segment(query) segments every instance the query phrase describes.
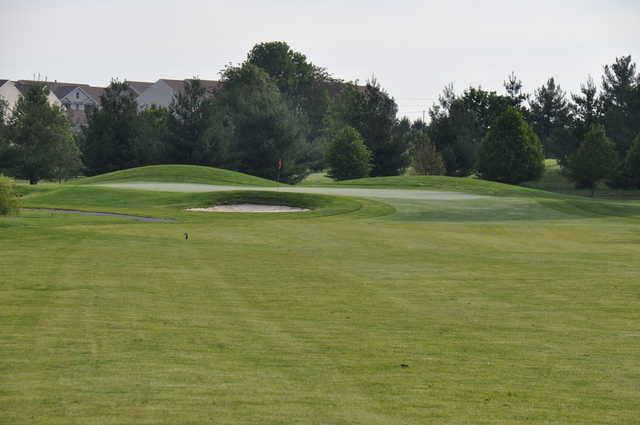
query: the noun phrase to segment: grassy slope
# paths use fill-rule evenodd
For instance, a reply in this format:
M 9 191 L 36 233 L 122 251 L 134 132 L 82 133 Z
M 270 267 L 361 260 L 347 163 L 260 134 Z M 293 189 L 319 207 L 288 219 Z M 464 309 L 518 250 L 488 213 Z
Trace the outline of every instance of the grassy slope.
M 69 184 L 90 184 L 137 181 L 146 182 L 166 182 L 189 183 L 197 183 L 217 185 L 239 185 L 262 186 L 278 186 L 279 184 L 273 181 L 233 171 L 218 168 L 188 165 L 155 165 L 118 171 L 87 178 L 79 179 Z
M 211 202 L 213 194 L 170 194 L 71 186 L 42 190 L 24 198 L 25 203 L 128 209 L 147 214 L 178 214 L 180 221 L 166 224 L 126 222 L 122 220 L 32 213 L 16 218 L 0 218 L 0 270 L 10 270 L 0 275 L 0 383 L 0 422 L 19 424 L 209 424 L 297 424 L 320 423 L 377 424 L 609 424 L 634 423 L 640 413 L 640 344 L 636 325 L 640 320 L 637 301 L 640 290 L 640 227 L 636 203 L 589 202 L 594 214 L 574 205 L 574 197 L 536 198 L 533 191 L 464 182 L 454 187 L 525 195 L 490 199 L 497 211 L 494 217 L 461 214 L 457 209 L 490 207 L 476 202 L 412 204 L 410 210 L 382 217 L 380 203 L 355 207 L 355 211 L 334 217 L 296 216 L 179 215 L 183 206 Z M 312 197 L 320 208 L 331 208 L 330 202 L 364 202 L 346 198 Z M 453 191 L 451 180 L 431 180 L 431 188 Z M 508 214 L 519 204 L 538 205 L 539 210 L 525 209 L 512 220 Z
M 377 177 L 340 181 L 322 181 L 318 184 L 310 183 L 306 185 L 354 187 L 367 187 L 408 189 L 410 188 L 417 189 L 462 192 L 485 195 L 500 196 L 527 196 L 548 197 L 554 195 L 534 189 L 477 179 L 469 177 L 465 178 L 442 176 L 391 176 L 389 177 Z

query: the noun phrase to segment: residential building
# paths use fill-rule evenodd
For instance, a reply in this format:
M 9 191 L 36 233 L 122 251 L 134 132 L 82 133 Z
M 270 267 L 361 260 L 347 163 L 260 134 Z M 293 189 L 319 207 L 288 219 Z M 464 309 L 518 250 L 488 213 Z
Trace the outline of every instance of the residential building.
M 7 102 L 7 110 L 11 111 L 14 109 L 18 99 L 26 93 L 31 84 L 35 83 L 35 81 L 22 80 L 15 82 L 4 79 L 0 79 L 0 97 Z M 48 96 L 48 100 L 51 105 L 62 107 L 62 104 L 56 94 L 50 90 Z
M 155 106 L 168 108 L 175 97 L 184 90 L 185 82 L 190 80 L 160 79 L 145 89 L 137 98 L 138 108 L 142 110 Z M 208 92 L 212 93 L 220 87 L 221 83 L 217 81 L 209 80 L 200 80 L 201 83 Z

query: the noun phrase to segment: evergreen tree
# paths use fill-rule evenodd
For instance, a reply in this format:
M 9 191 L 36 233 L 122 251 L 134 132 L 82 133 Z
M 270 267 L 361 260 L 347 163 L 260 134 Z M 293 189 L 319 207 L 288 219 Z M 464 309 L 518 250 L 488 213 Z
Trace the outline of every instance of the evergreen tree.
M 623 171 L 624 178 L 628 181 L 628 186 L 640 189 L 640 134 L 638 134 L 634 140 L 627 154 L 624 162 Z
M 177 162 L 170 155 L 171 150 L 168 145 L 169 138 L 168 127 L 168 123 L 170 116 L 168 109 L 154 105 L 140 112 L 138 117 L 139 121 L 140 130 L 133 146 L 133 154 L 139 165 L 147 165 L 163 163 L 163 162 L 172 163 Z
M 240 67 L 228 67 L 223 74 L 223 87 L 216 97 L 216 107 L 221 113 L 215 133 L 221 135 L 222 139 L 227 140 L 231 150 L 230 167 L 255 175 L 272 179 L 280 178 L 286 181 L 295 181 L 304 175 L 305 170 L 299 162 L 306 146 L 304 130 L 295 114 L 283 99 L 278 88 L 268 75 L 261 68 L 246 62 Z
M 562 144 L 563 140 L 557 136 L 557 131 L 569 128 L 571 122 L 569 105 L 567 101 L 565 93 L 552 77 L 545 84 L 535 91 L 534 96 L 530 104 L 530 112 L 531 120 L 534 130 L 542 142 L 547 157 L 556 158 L 561 158 L 563 152 L 567 150 Z
M 195 78 L 190 80 L 186 80 L 184 84 L 184 90 L 178 93 L 170 105 L 167 120 L 169 157 L 171 162 L 178 163 L 208 165 L 214 165 L 219 166 L 224 164 L 226 160 L 226 149 L 215 133 L 210 132 L 212 121 L 217 118 L 211 99 L 212 93 L 208 92 L 199 79 Z
M 566 174 L 580 188 L 589 188 L 593 197 L 596 186 L 599 182 L 614 175 L 617 165 L 617 156 L 614 143 L 606 136 L 604 127 L 600 125 L 593 125 L 589 132 L 586 134 L 577 151 L 570 157 Z
M 499 116 L 483 141 L 478 156 L 478 174 L 484 179 L 516 184 L 517 183 L 540 179 L 544 170 L 544 158 L 540 141 L 518 110 L 510 106 L 503 114 Z
M 573 94 L 571 97 L 573 102 L 570 106 L 578 129 L 576 136 L 582 139 L 586 133 L 592 126 L 600 121 L 601 117 L 601 103 L 598 95 L 598 91 L 593 79 L 589 76 L 586 84 L 582 84 L 578 95 Z
M 140 125 L 135 98 L 126 81 L 120 82 L 114 79 L 101 97 L 101 108 L 95 110 L 89 115 L 87 127 L 83 128 L 83 142 L 81 146 L 87 166 L 91 174 L 98 174 L 141 165 L 135 155 L 135 144 L 140 134 Z
M 394 99 L 389 96 L 381 87 L 376 80 L 372 79 L 363 88 L 352 84 L 347 86 L 345 93 L 339 99 L 331 112 L 328 122 L 329 128 L 340 128 L 346 126 L 350 126 L 356 129 L 362 136 L 366 145 L 373 154 L 371 176 L 380 176 L 397 175 L 403 172 L 409 162 L 408 149 L 402 137 L 394 137 L 397 124 L 397 106 Z
M 412 162 L 415 174 L 420 175 L 444 175 L 446 171 L 445 165 L 441 155 L 437 150 L 435 146 L 431 141 L 426 131 L 421 129 L 414 129 L 405 137 L 408 137 L 413 160 Z
M 483 140 L 494 121 L 501 114 L 511 105 L 512 101 L 507 97 L 478 88 L 470 87 L 460 96 L 456 96 L 452 89 L 449 85 L 445 90 L 439 101 L 430 111 L 431 122 L 429 126 L 429 135 L 442 155 L 446 165 L 447 174 L 455 176 L 467 176 L 473 172 L 477 161 L 478 150 Z
M 329 168 L 329 176 L 337 180 L 343 180 L 360 178 L 368 176 L 371 168 L 371 153 L 364 143 L 362 138 L 356 129 L 349 127 L 346 127 L 334 133 L 331 139 L 326 156 L 326 161 Z
M 34 83 L 29 86 L 25 95 L 19 98 L 16 105 L 6 130 L 8 142 L 6 157 L 12 162 L 5 167 L 16 177 L 27 179 L 31 184 L 35 184 L 41 179 L 64 178 L 76 175 L 80 167 L 80 155 L 74 139 L 70 123 L 65 114 L 59 107 L 50 105 L 47 98 L 49 92 L 47 86 L 42 83 Z
M 507 95 L 511 101 L 511 105 L 518 108 L 522 110 L 524 109 L 524 102 L 529 98 L 523 91 L 523 85 L 521 80 L 517 78 L 517 77 L 513 71 L 503 83 L 503 85 L 507 93 Z
M 604 66 L 604 74 L 602 78 L 602 101 L 603 121 L 607 134 L 615 144 L 619 155 L 625 155 L 633 139 L 640 131 L 640 75 L 636 73 L 636 65 L 632 61 L 631 56 L 616 58 L 615 64 Z

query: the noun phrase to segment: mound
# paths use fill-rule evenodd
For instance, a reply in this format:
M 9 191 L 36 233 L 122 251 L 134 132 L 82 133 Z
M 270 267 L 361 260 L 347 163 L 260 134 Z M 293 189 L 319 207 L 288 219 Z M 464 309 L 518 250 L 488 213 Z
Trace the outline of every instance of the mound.
M 79 184 L 83 185 L 104 183 L 123 182 L 165 182 L 210 184 L 215 185 L 245 185 L 265 187 L 282 185 L 273 181 L 238 172 L 218 168 L 192 165 L 155 165 L 116 171 L 96 176 L 76 180 L 68 184 Z
M 376 188 L 403 189 L 425 189 L 439 191 L 463 192 L 472 194 L 498 196 L 521 197 L 553 197 L 554 195 L 544 191 L 512 185 L 478 179 L 470 177 L 426 176 L 391 176 L 387 177 L 378 177 L 366 178 L 319 184 L 322 186 L 340 186 Z

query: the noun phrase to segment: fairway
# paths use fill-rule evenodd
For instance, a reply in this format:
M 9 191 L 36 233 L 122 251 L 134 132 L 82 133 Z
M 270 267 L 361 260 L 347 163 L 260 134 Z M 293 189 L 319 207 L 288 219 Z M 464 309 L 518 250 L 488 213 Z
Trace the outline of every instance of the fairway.
M 411 177 L 368 179 L 337 184 L 320 181 L 318 186 L 287 186 L 223 170 L 189 166 L 161 166 L 133 169 L 58 185 L 20 186 L 23 207 L 118 213 L 174 220 L 163 222 L 134 221 L 123 217 L 69 214 L 46 211 L 22 211 L 19 216 L 0 219 L 0 424 L 617 424 L 638 424 L 640 412 L 640 201 L 586 198 L 463 178 Z M 206 208 L 221 203 L 283 204 L 312 211 L 281 214 L 257 214 L 186 212 L 185 208 Z

